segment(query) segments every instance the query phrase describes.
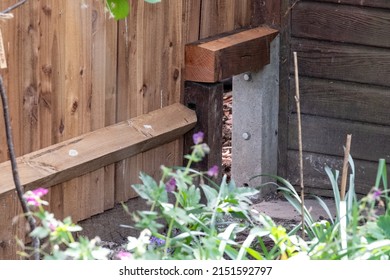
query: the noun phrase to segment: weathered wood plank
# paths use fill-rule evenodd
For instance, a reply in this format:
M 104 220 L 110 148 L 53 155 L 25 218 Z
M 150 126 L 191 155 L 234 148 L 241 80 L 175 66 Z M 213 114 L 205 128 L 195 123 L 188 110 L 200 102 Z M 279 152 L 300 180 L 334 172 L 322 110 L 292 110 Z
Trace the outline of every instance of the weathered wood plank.
M 103 128 L 31 153 L 18 158 L 19 170 L 22 184 L 28 189 L 34 188 L 38 186 L 49 187 L 95 170 L 102 167 L 169 142 L 181 136 L 196 124 L 195 112 L 178 103 L 105 128 Z M 9 162 L 0 164 L 1 181 L 0 186 L 0 197 L 14 191 L 14 186 Z
M 390 125 L 389 111 L 390 101 L 390 97 L 389 88 L 372 86 L 346 82 L 341 82 L 330 80 L 301 77 L 300 81 L 301 107 L 301 113 L 306 114 L 334 118 L 359 121 L 376 124 Z M 290 99 L 290 111 L 296 112 L 295 100 Z M 295 92 L 295 84 L 291 83 L 291 92 Z
M 229 31 L 234 30 L 235 24 L 235 5 L 237 0 L 216 0 L 212 1 L 206 0 L 202 0 L 201 11 L 200 34 L 199 34 L 201 39 L 218 34 Z
M 251 27 L 258 26 L 264 24 L 273 27 L 277 28 L 281 27 L 282 21 L 282 7 L 282 2 L 289 2 L 282 0 L 264 0 L 262 1 L 252 0 L 251 10 L 252 14 L 251 19 Z M 284 18 L 288 15 L 283 15 Z
M 310 38 L 330 41 L 351 43 L 382 47 L 390 47 L 390 11 L 347 6 L 343 5 L 336 5 L 327 3 L 299 2 L 292 10 L 292 35 L 298 37 Z
M 344 4 L 360 6 L 368 7 L 385 8 L 389 9 L 390 7 L 390 2 L 387 0 L 311 0 L 309 1 L 320 2 L 327 2 L 331 3 Z
M 247 71 L 251 71 L 256 72 L 264 66 L 268 64 L 270 60 L 269 55 L 269 49 L 270 43 L 278 33 L 277 30 L 266 27 L 260 27 L 224 35 L 220 35 L 215 38 L 210 38 L 186 45 L 185 62 L 185 79 L 190 81 L 205 82 L 213 83 Z
M 342 171 L 343 157 L 338 157 L 313 153 L 308 153 L 303 153 L 304 179 L 305 188 L 310 188 L 310 193 L 314 194 L 314 190 L 328 190 L 328 194 L 332 194 L 332 189 L 330 181 L 325 171 L 325 166 L 327 166 L 334 170 Z M 355 169 L 355 184 L 356 192 L 360 194 L 367 194 L 374 184 L 378 165 L 378 162 L 364 161 L 354 159 Z M 299 157 L 298 151 L 289 150 L 288 155 L 288 175 L 287 179 L 292 185 L 297 186 L 300 184 Z
M 323 78 L 386 86 L 390 86 L 390 79 L 383 78 L 390 76 L 390 52 L 386 49 L 380 48 L 346 45 L 332 42 L 332 43 L 303 39 L 295 39 L 291 40 L 291 51 L 296 51 L 298 54 L 300 76 L 306 76 Z M 292 71 L 292 65 L 290 65 Z
M 211 152 L 199 163 L 194 165 L 195 168 L 202 171 L 206 171 L 216 164 L 221 171 L 222 169 L 222 146 L 223 142 L 222 137 L 223 100 L 223 83 L 210 84 L 190 82 L 186 82 L 185 87 L 184 104 L 196 112 L 198 121 L 195 127 L 184 136 L 184 153 L 188 154 L 192 153 L 190 147 L 194 145 L 192 135 L 200 131 L 205 132 L 204 143 L 209 145 Z
M 279 97 L 278 134 L 278 175 L 285 177 L 287 174 L 287 162 L 288 140 L 288 124 L 288 120 L 290 113 L 289 109 L 290 91 L 290 67 L 291 53 L 290 49 L 291 31 L 291 24 L 290 1 L 283 0 L 281 3 L 281 17 L 280 46 L 280 77 L 279 81 L 280 85 L 279 90 Z
M 116 123 L 116 83 L 117 73 L 116 71 L 118 58 L 117 55 L 117 21 L 109 19 L 104 6 L 94 0 L 92 8 L 92 57 L 101 59 L 93 59 L 91 63 L 92 79 L 92 91 L 90 96 L 91 112 L 91 129 L 94 130 Z M 109 165 L 91 174 L 91 184 L 96 184 L 92 188 L 94 192 L 100 192 L 102 206 L 94 212 L 105 210 L 114 207 L 115 199 L 115 165 Z M 88 198 L 94 199 L 92 194 Z
M 20 248 L 17 244 L 16 237 L 23 241 L 25 237 L 25 230 L 26 226 L 24 216 L 23 218 L 22 212 L 19 201 L 15 192 L 11 192 L 5 196 L 0 196 L 0 223 L 1 227 L 0 234 L 0 260 L 6 260 L 21 259 L 16 253 Z
M 371 161 L 376 161 L 380 158 L 385 158 L 388 162 L 390 159 L 390 127 L 335 119 L 303 115 L 302 118 L 303 151 L 339 156 L 343 156 L 343 146 L 345 142 L 345 138 L 347 134 L 352 134 L 352 141 L 351 154 L 354 158 Z M 290 117 L 289 130 L 289 148 L 298 150 L 297 123 L 297 119 L 295 114 Z

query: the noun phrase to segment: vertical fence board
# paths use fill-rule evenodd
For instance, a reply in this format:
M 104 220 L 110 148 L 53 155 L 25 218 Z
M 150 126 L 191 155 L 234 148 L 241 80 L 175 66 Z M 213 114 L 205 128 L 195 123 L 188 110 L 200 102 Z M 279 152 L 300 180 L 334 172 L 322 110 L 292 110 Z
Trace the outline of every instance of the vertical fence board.
M 15 238 L 16 237 L 23 241 L 25 233 L 25 224 L 23 216 L 21 216 L 21 209 L 17 200 L 16 194 L 12 194 L 5 197 L 0 198 L 0 223 L 1 227 L 0 234 L 0 260 L 17 259 L 16 251 L 22 249 L 18 247 Z

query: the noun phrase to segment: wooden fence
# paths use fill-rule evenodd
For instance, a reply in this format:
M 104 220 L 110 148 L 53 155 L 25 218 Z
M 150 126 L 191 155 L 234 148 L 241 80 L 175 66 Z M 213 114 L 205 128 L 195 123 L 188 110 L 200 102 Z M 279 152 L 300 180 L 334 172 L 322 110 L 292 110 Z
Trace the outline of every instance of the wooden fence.
M 378 159 L 383 158 L 390 162 L 390 144 L 389 140 L 390 130 L 389 108 L 390 102 L 390 1 L 386 0 L 365 1 L 357 0 L 318 0 L 314 1 L 292 1 L 284 4 L 284 44 L 285 48 L 282 68 L 284 73 L 280 107 L 280 120 L 279 129 L 281 137 L 279 143 L 281 154 L 279 162 L 280 174 L 288 177 L 292 183 L 299 185 L 297 122 L 294 97 L 294 85 L 287 82 L 289 74 L 293 75 L 292 64 L 288 62 L 292 51 L 298 51 L 300 77 L 305 178 L 305 184 L 309 192 L 325 195 L 331 195 L 330 183 L 324 171 L 325 165 L 341 170 L 343 150 L 347 133 L 352 133 L 352 155 L 355 160 L 356 170 L 356 188 L 359 193 L 366 194 L 374 184 Z
M 182 73 L 184 62 L 184 44 L 212 35 L 251 25 L 258 25 L 270 19 L 263 16 L 264 6 L 254 0 L 163 0 L 160 4 L 152 5 L 140 0 L 131 0 L 132 9 L 128 18 L 118 23 L 105 11 L 102 1 L 88 0 L 41 0 L 31 1 L 14 11 L 14 19 L 0 22 L 8 68 L 1 71 L 9 97 L 13 131 L 17 155 L 21 156 L 78 136 L 149 112 L 181 101 L 184 84 Z M 141 170 L 158 177 L 160 164 L 174 165 L 182 163 L 182 141 L 180 139 L 55 186 L 51 186 L 48 197 L 50 208 L 59 218 L 70 215 L 76 222 L 113 207 L 116 202 L 125 201 L 135 196 L 129 185 L 138 181 L 138 175 Z M 0 259 L 16 258 L 15 236 L 24 239 L 23 218 L 14 220 L 21 212 L 15 194 L 11 192 L 0 196 Z M 8 161 L 5 132 L 0 134 L 0 162 Z M 0 10 L 14 4 L 13 0 L 0 1 Z M 4 122 L 0 120 L 0 131 L 4 131 Z

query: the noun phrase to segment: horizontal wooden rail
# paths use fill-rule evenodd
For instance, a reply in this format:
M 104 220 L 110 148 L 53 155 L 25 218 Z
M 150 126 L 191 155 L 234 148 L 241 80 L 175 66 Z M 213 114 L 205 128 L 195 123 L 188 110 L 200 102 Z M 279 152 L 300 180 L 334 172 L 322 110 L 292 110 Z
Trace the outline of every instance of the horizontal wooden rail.
M 174 104 L 138 117 L 82 135 L 17 158 L 21 183 L 27 190 L 39 187 L 49 187 L 63 182 L 140 153 L 177 139 L 195 126 L 197 120 L 195 112 L 180 104 Z M 0 163 L 0 197 L 14 191 L 14 186 L 10 162 Z
M 264 26 L 260 27 L 237 32 L 232 34 L 223 34 L 202 40 L 186 45 L 185 54 L 185 80 L 198 82 L 213 83 L 246 72 L 256 72 L 266 65 L 270 63 L 270 43 L 278 34 L 277 30 Z

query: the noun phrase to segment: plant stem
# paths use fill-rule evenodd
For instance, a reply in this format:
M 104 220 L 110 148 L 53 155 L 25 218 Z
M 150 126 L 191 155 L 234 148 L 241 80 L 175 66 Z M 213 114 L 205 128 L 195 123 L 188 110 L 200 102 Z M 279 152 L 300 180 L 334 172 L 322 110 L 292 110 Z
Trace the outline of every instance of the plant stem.
M 173 228 L 174 220 L 174 218 L 172 218 L 169 225 L 167 234 L 166 239 L 164 250 L 164 258 L 166 258 L 168 251 L 168 250 L 170 243 L 171 236 Z M 179 201 L 177 198 L 175 204 L 174 209 L 176 209 L 178 207 Z
M 299 161 L 300 175 L 301 197 L 301 211 L 302 233 L 302 239 L 304 239 L 305 234 L 304 230 L 305 226 L 304 209 L 304 193 L 303 172 L 303 160 L 302 129 L 301 118 L 300 99 L 299 82 L 298 61 L 297 54 L 298 53 L 294 52 L 294 57 L 295 75 L 296 93 L 295 97 L 297 109 L 298 121 L 298 129 L 299 151 Z
M 36 221 L 31 212 L 24 197 L 24 189 L 20 181 L 16 159 L 13 141 L 10 116 L 9 112 L 7 96 L 3 84 L 3 80 L 0 74 L 0 93 L 3 105 L 3 111 L 4 117 L 7 142 L 11 164 L 13 177 L 14 182 L 17 194 L 27 221 L 28 221 L 31 232 L 36 228 Z M 34 250 L 34 254 L 33 256 L 35 260 L 39 260 L 40 256 L 39 249 L 40 245 L 40 241 L 38 237 L 33 237 L 32 242 Z
M 344 158 L 342 174 L 341 182 L 340 197 L 341 201 L 343 201 L 345 200 L 346 188 L 347 179 L 348 169 L 348 162 L 350 153 L 351 143 L 351 139 L 352 135 L 348 133 L 347 137 L 345 150 L 344 154 Z

